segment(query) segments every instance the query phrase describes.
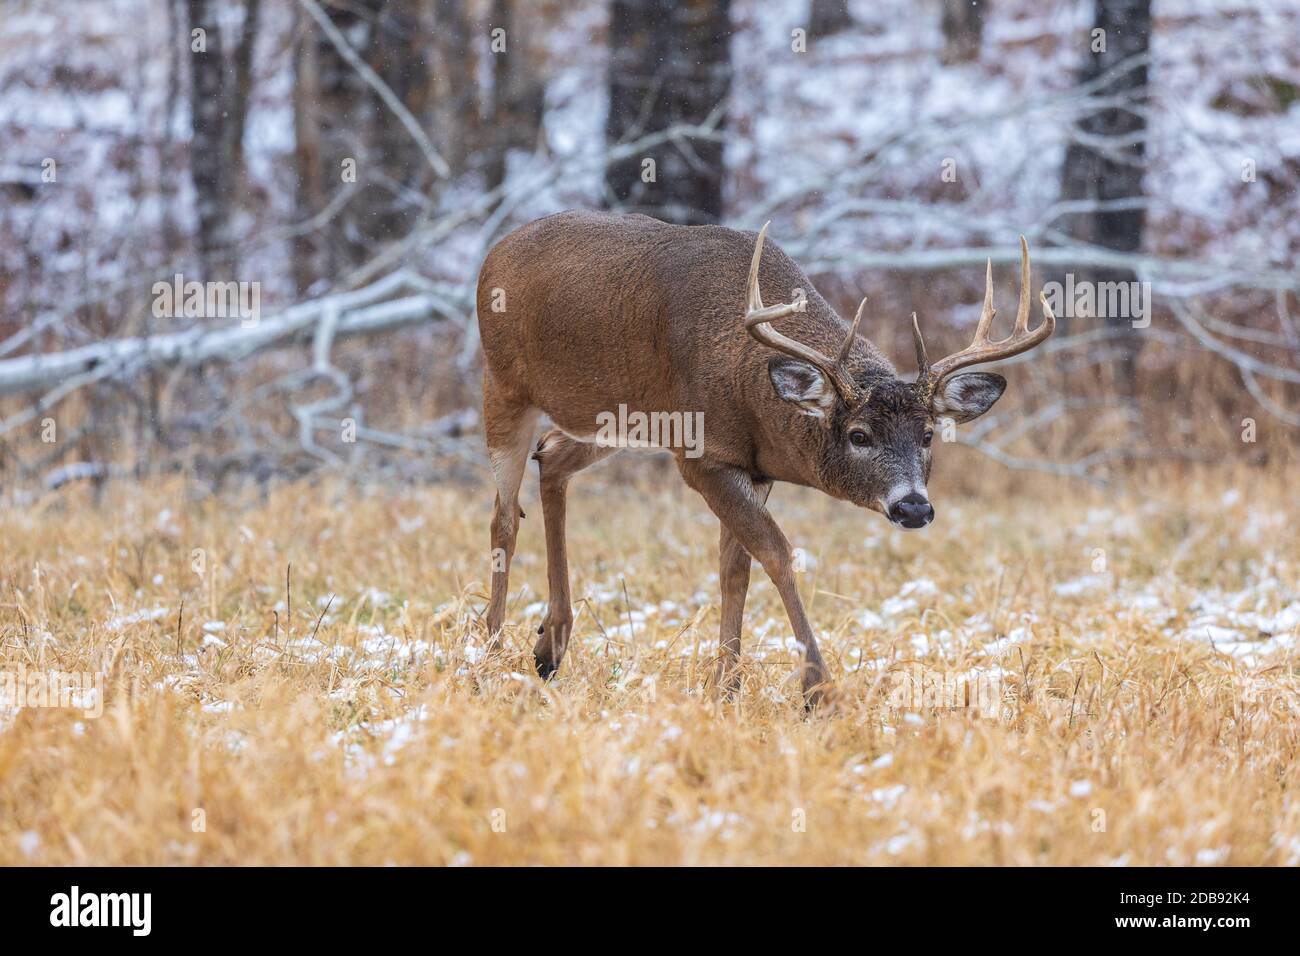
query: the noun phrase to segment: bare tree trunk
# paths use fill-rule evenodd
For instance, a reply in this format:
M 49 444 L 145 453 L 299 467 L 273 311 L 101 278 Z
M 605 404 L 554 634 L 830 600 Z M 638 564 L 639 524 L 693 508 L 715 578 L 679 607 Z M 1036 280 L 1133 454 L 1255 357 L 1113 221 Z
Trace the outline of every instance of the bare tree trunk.
M 365 83 L 330 40 L 306 17 L 298 18 L 306 33 L 300 49 L 297 78 L 301 87 L 294 101 L 299 114 L 295 124 L 308 139 L 299 143 L 299 199 L 307 204 L 298 210 L 301 221 L 321 216 L 329 209 L 334 212 L 303 237 L 303 246 L 312 248 L 316 271 L 309 281 L 340 274 L 361 258 L 356 247 L 360 237 L 353 206 L 358 198 L 343 195 L 359 191 L 367 170 L 365 113 L 367 104 Z M 362 14 L 368 12 L 359 2 L 343 7 L 331 5 L 322 8 L 341 34 L 353 45 L 368 38 L 369 24 Z
M 810 0 L 810 6 L 808 32 L 810 36 L 827 36 L 847 29 L 853 25 L 853 20 L 848 8 L 848 0 Z
M 300 8 L 295 8 L 295 25 L 293 105 L 295 137 L 295 217 L 300 226 L 292 239 L 292 257 L 295 287 L 300 295 L 304 295 L 320 277 L 329 273 L 329 249 L 320 232 L 304 225 L 326 207 L 331 184 L 326 169 L 321 118 L 320 48 L 314 35 L 303 29 L 307 21 Z M 334 189 L 342 188 L 341 179 L 336 176 L 331 183 Z
M 1136 66 L 1126 63 L 1149 53 L 1151 22 L 1150 0 L 1096 0 L 1095 28 L 1091 36 L 1091 55 L 1081 74 L 1081 83 L 1103 80 L 1098 95 L 1127 98 L 1127 103 L 1091 112 L 1077 124 L 1081 141 L 1072 142 L 1067 150 L 1062 173 L 1062 195 L 1065 200 L 1111 203 L 1142 199 L 1145 158 L 1146 121 L 1141 109 L 1147 97 L 1148 70 L 1145 61 Z M 1124 253 L 1137 253 L 1141 249 L 1145 215 L 1143 207 L 1103 209 L 1075 214 L 1063 220 L 1064 231 L 1081 240 Z M 1086 281 L 1095 283 L 1130 282 L 1136 278 L 1130 269 L 1090 269 L 1074 276 L 1075 283 Z M 1120 377 L 1131 386 L 1140 342 L 1137 335 L 1129 335 Z M 1105 316 L 1108 325 L 1131 331 L 1133 316 Z
M 186 0 L 190 36 L 194 37 L 194 30 L 202 30 L 201 39 L 191 41 L 202 45 L 200 51 L 191 47 L 190 96 L 192 134 L 190 156 L 190 170 L 195 195 L 198 229 L 197 242 L 201 267 L 206 279 L 226 276 L 233 265 L 228 258 L 231 237 L 229 231 L 230 168 L 225 159 L 227 108 L 227 83 L 221 30 L 217 14 L 218 0 Z
M 232 56 L 228 60 L 219 19 L 222 4 L 217 0 L 185 0 L 191 43 L 190 98 L 192 131 L 190 165 L 199 228 L 198 247 L 204 277 L 227 277 L 236 269 L 237 257 L 230 221 L 238 206 L 243 178 L 243 139 L 248 105 L 251 95 L 253 55 L 260 13 L 260 0 L 246 0 L 242 31 Z M 194 30 L 203 30 L 201 41 L 194 38 Z
M 183 232 L 178 223 L 177 208 L 178 181 L 172 173 L 177 155 L 183 148 L 176 145 L 175 120 L 182 102 L 185 67 L 182 50 L 189 50 L 189 35 L 183 26 L 189 19 L 182 9 L 182 0 L 170 0 L 167 4 L 167 35 L 172 38 L 169 47 L 165 109 L 163 119 L 158 190 L 163 202 L 162 239 L 164 248 L 173 251 L 183 248 Z
M 374 156 L 384 179 L 379 188 L 366 191 L 364 214 L 367 220 L 362 232 L 371 243 L 387 242 L 406 236 L 420 213 L 419 197 L 429 195 L 433 185 L 432 174 L 417 143 L 394 112 L 385 106 L 371 89 L 369 113 L 374 125 L 371 139 Z M 432 73 L 429 54 L 431 32 L 422 21 L 422 0 L 387 0 L 380 5 L 365 60 L 423 127 L 432 113 Z
M 334 40 L 309 17 L 299 17 L 304 33 L 296 56 L 295 125 L 299 138 L 297 147 L 299 220 L 320 219 L 297 240 L 296 273 L 300 289 L 319 278 L 336 276 L 372 257 L 378 245 L 403 237 L 413 225 L 431 188 L 427 164 L 410 132 L 338 48 Z M 354 54 L 366 63 L 417 121 L 426 126 L 432 112 L 433 86 L 428 54 L 434 29 L 421 18 L 427 0 L 355 0 L 347 4 L 321 4 L 322 11 Z
M 434 0 L 434 34 L 432 38 L 438 59 L 434 82 L 435 125 L 443 154 L 453 169 L 459 171 L 465 169 L 470 157 L 482 144 L 481 105 L 477 82 L 477 58 L 473 43 L 473 27 L 467 14 L 465 0 Z
M 486 183 L 489 189 L 499 186 L 505 179 L 508 153 L 512 149 L 527 148 L 534 144 L 540 127 L 543 108 L 544 87 L 531 60 L 519 4 L 514 0 L 493 0 L 490 27 L 493 44 L 504 38 L 505 49 L 492 51 L 491 137 L 488 144 L 485 168 Z M 505 30 L 504 37 L 494 36 L 496 29 Z
M 988 0 L 942 0 L 941 24 L 944 37 L 944 49 L 940 60 L 946 64 L 972 61 L 978 59 L 982 42 L 983 31 Z
M 610 145 L 682 123 L 700 124 L 719 108 L 729 93 L 732 73 L 730 51 L 730 0 L 612 0 L 610 29 L 609 108 L 606 132 Z M 683 145 L 669 143 L 647 150 L 646 157 L 633 157 L 610 166 L 606 172 L 607 204 L 681 223 L 713 223 L 722 216 L 723 148 L 719 141 L 694 139 Z
M 261 0 L 245 0 L 245 17 L 241 35 L 233 55 L 233 82 L 230 92 L 230 106 L 226 132 L 226 155 L 230 157 L 235 177 L 242 177 L 244 170 L 244 133 L 252 86 L 253 57 L 260 17 Z

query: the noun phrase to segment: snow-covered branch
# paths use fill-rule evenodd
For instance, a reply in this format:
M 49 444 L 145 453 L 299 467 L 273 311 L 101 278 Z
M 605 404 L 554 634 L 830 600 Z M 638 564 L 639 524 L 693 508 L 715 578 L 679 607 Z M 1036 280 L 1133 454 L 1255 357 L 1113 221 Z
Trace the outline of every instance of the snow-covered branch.
M 202 327 L 175 333 L 102 341 L 66 351 L 29 355 L 0 361 L 0 396 L 39 391 L 102 372 L 108 376 L 135 373 L 152 366 L 175 368 L 193 367 L 209 362 L 236 362 L 262 350 L 294 344 L 316 328 L 328 314 L 338 316 L 332 335 L 338 339 L 384 332 L 437 317 L 462 321 L 469 303 L 435 287 L 424 279 L 401 270 L 364 287 L 295 305 L 274 317 L 263 318 L 250 325 L 219 328 Z

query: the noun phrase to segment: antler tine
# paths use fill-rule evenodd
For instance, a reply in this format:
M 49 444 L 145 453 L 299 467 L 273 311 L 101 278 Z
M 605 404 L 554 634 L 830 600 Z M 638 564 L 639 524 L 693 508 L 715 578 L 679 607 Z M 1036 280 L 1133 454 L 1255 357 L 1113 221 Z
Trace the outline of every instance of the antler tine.
M 777 331 L 771 326 L 771 322 L 795 313 L 805 313 L 807 306 L 806 299 L 801 298 L 793 302 L 764 307 L 759 289 L 759 270 L 763 245 L 769 222 L 764 225 L 758 235 L 749 273 L 747 291 L 747 309 L 744 321 L 745 327 L 755 339 L 766 346 L 812 365 L 824 374 L 847 403 L 856 399 L 856 389 L 850 377 L 844 372 L 839 363 L 813 348 L 790 338 Z M 861 317 L 861 306 L 848 341 L 841 350 L 842 356 L 850 345 Z
M 986 261 L 986 287 L 985 296 L 974 336 L 973 343 L 988 342 L 992 322 L 996 314 L 996 310 L 993 306 L 993 285 L 991 263 L 991 258 Z
M 912 330 L 918 368 L 918 382 L 928 377 L 930 369 L 926 348 L 919 324 L 916 312 L 912 312 Z
M 1030 269 L 1027 243 L 1025 237 L 1021 234 L 1020 239 L 1022 257 L 1021 258 L 1021 286 L 1014 334 L 1020 334 L 1028 332 L 1028 322 L 1031 296 L 1030 283 Z
M 751 262 L 747 285 L 747 313 L 752 313 L 763 309 L 759 285 L 759 270 L 762 250 L 767 230 L 770 225 L 770 220 L 763 225 L 759 233 Z
M 759 272 L 762 250 L 769 222 L 760 230 L 756 243 L 748 278 L 747 295 L 746 327 L 752 332 L 756 326 L 793 314 L 806 311 L 806 300 L 802 299 L 788 303 L 765 307 L 762 302 L 759 281 Z M 822 361 L 825 357 L 818 354 Z M 773 331 L 772 335 L 780 335 Z
M 851 328 L 842 345 L 837 357 L 837 365 L 842 368 L 850 357 L 853 343 L 856 338 L 863 316 L 866 303 L 865 296 L 861 301 L 854 318 Z
M 930 367 L 928 379 L 935 387 L 945 377 L 962 368 L 1007 358 L 1031 349 L 1045 341 L 1055 329 L 1055 317 L 1048 305 L 1045 295 L 1040 296 L 1044 312 L 1044 319 L 1037 329 L 1028 329 L 1028 319 L 1031 282 L 1030 260 L 1027 243 L 1022 235 L 1021 240 L 1021 289 L 1015 327 L 1010 336 L 1000 342 L 992 342 L 988 336 L 995 311 L 992 306 L 991 260 L 986 270 L 986 292 L 981 314 L 972 343 L 964 349 L 940 360 Z M 916 333 L 919 344 L 919 329 Z
M 1040 300 L 1044 315 L 1044 320 L 1040 327 L 1032 333 L 1035 336 L 1042 336 L 1034 343 L 1035 345 L 1044 340 L 1051 335 L 1055 328 L 1056 318 L 1049 304 L 1047 296 L 1045 292 L 1040 292 Z

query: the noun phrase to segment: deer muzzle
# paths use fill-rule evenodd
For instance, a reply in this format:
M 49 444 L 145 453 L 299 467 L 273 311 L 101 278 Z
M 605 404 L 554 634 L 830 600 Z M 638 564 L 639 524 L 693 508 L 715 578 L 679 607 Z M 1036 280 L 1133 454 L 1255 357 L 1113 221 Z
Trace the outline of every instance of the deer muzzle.
M 895 500 L 886 502 L 886 513 L 889 520 L 895 524 L 908 529 L 917 529 L 927 525 L 934 519 L 934 510 L 923 490 L 911 490 Z

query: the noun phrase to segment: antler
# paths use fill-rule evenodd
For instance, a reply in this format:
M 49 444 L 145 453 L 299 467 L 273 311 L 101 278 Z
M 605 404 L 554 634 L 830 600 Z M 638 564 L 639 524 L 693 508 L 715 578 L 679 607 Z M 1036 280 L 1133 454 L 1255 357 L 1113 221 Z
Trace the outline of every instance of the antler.
M 1011 335 L 1000 342 L 990 342 L 989 334 L 996 311 L 992 304 L 993 289 L 990 259 L 986 269 L 986 290 L 983 306 L 972 343 L 964 349 L 929 365 L 923 340 L 916 317 L 913 312 L 913 334 L 919 369 L 918 382 L 925 382 L 932 388 L 959 369 L 1007 358 L 1026 351 L 1042 343 L 1051 335 L 1055 327 L 1055 317 L 1050 308 L 1045 294 L 1040 295 L 1044 316 L 1043 322 L 1031 332 L 1028 327 L 1030 300 L 1030 261 L 1026 239 L 1021 235 L 1021 288 L 1015 327 Z
M 824 374 L 845 402 L 853 402 L 857 396 L 857 389 L 845 368 L 865 307 L 865 298 L 860 305 L 850 331 L 839 351 L 836 359 L 832 359 L 815 349 L 794 340 L 775 330 L 770 323 L 795 313 L 805 313 L 807 304 L 803 298 L 789 303 L 764 307 L 759 290 L 759 268 L 768 222 L 759 231 L 748 277 L 745 327 L 755 339 L 766 346 L 812 365 Z

